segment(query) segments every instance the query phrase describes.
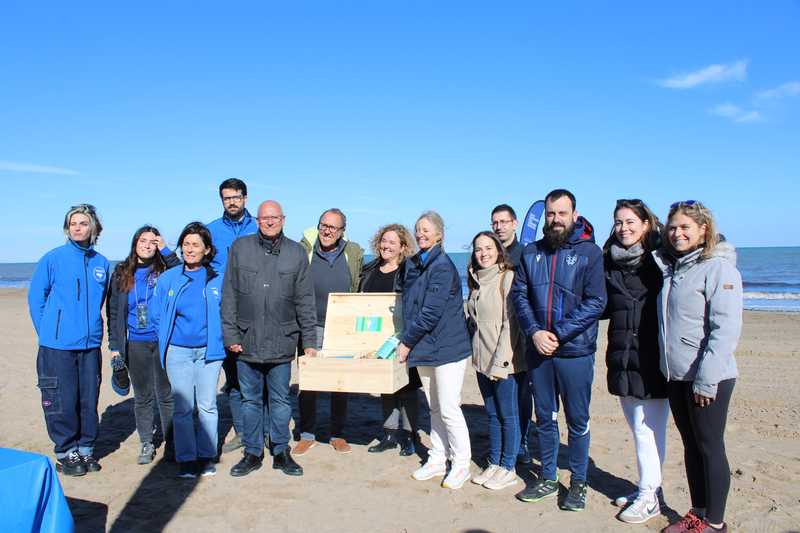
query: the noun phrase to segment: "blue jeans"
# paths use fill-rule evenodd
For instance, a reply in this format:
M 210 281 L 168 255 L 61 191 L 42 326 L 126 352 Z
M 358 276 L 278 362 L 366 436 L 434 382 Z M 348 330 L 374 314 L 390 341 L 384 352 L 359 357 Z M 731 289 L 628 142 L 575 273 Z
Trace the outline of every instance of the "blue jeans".
M 241 387 L 239 382 L 237 365 L 238 355 L 231 352 L 226 352 L 226 357 L 223 364 L 223 369 L 226 378 L 223 392 L 228 398 L 228 403 L 231 415 L 232 423 L 235 433 L 240 436 L 244 433 L 243 411 L 243 403 Z M 269 437 L 269 412 L 267 408 L 267 402 L 263 402 L 264 406 L 263 415 L 263 419 L 264 437 Z
M 498 465 L 508 470 L 513 470 L 515 465 L 520 444 L 520 434 L 518 392 L 519 388 L 527 377 L 527 371 L 511 375 L 507 378 L 493 381 L 478 371 L 477 380 L 488 417 L 489 443 L 489 451 L 488 460 L 489 464 Z
M 563 402 L 566 420 L 568 425 L 569 468 L 572 473 L 571 480 L 585 481 L 587 475 L 590 439 L 589 426 L 589 409 L 591 397 L 591 389 L 594 373 L 594 354 L 576 357 L 545 357 L 535 354 L 531 371 L 533 385 L 535 392 L 535 410 L 543 478 L 550 480 L 557 480 L 557 461 L 560 439 L 557 418 L 559 407 L 559 395 Z
M 48 434 L 54 444 L 54 448 L 57 458 L 64 458 L 71 452 L 76 450 L 83 455 L 92 455 L 99 428 L 99 419 L 97 411 L 101 375 L 100 366 L 100 348 L 84 350 L 62 350 L 39 346 L 36 364 L 39 388 L 41 392 L 42 404 Z
M 291 416 L 290 386 L 291 372 L 291 362 L 277 363 L 250 363 L 238 359 L 237 366 L 240 388 L 242 395 L 243 442 L 247 453 L 260 457 L 264 449 L 265 422 L 269 424 L 268 432 L 272 454 L 277 455 L 283 452 L 288 446 L 290 438 L 289 424 Z M 267 398 L 266 416 L 264 402 L 265 390 Z
M 166 369 L 172 388 L 174 402 L 173 425 L 176 461 L 183 462 L 214 458 L 217 454 L 218 428 L 218 414 L 216 397 L 217 385 L 223 360 L 205 361 L 206 347 L 192 348 L 169 345 L 166 354 Z M 195 403 L 198 411 L 199 427 L 195 427 L 193 416 Z

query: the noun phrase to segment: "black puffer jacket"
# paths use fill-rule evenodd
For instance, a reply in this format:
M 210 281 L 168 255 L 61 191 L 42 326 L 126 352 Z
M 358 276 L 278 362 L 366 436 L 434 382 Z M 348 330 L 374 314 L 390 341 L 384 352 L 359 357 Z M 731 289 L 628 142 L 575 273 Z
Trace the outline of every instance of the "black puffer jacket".
M 662 287 L 663 277 L 650 254 L 643 255 L 643 262 L 637 270 L 626 270 L 621 268 L 606 255 L 604 264 L 608 300 L 603 318 L 609 318 L 607 351 L 606 356 L 608 390 L 612 395 L 627 396 L 643 399 L 666 398 L 666 381 L 659 367 L 657 299 Z

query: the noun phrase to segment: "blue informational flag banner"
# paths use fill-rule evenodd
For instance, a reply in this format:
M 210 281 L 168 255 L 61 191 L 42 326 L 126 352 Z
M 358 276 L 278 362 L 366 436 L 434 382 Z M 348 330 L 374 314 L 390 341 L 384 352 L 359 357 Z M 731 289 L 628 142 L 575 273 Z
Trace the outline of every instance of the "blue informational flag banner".
M 52 533 L 71 533 L 75 531 L 74 522 L 54 466 L 47 457 L 39 454 L 0 447 L 0 532 L 31 532 L 38 531 Z
M 535 241 L 540 220 L 544 212 L 545 204 L 544 200 L 538 200 L 532 204 L 527 213 L 524 221 L 520 236 L 520 243 L 523 247 L 528 244 Z

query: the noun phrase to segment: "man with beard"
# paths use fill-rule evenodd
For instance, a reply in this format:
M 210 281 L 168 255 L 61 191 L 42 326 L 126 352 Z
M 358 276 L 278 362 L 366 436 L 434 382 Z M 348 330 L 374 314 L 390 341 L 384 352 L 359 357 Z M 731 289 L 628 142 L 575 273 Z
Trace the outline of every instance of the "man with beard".
M 533 350 L 531 371 L 542 472 L 535 484 L 519 493 L 516 498 L 528 502 L 535 502 L 558 494 L 557 458 L 560 440 L 557 419 L 559 399 L 563 402 L 568 428 L 570 483 L 569 492 L 561 504 L 563 510 L 582 511 L 586 504 L 586 478 L 589 453 L 589 408 L 594 367 L 598 321 L 607 302 L 601 249 L 595 244 L 592 225 L 577 213 L 574 194 L 564 189 L 557 189 L 546 195 L 544 237 L 525 248 L 515 275 L 511 293 L 520 326 L 527 337 L 532 338 Z
M 257 229 L 256 221 L 246 208 L 247 196 L 247 186 L 241 179 L 231 178 L 223 181 L 219 187 L 219 193 L 224 211 L 223 216 L 211 222 L 207 226 L 212 236 L 213 245 L 216 250 L 216 254 L 211 264 L 212 268 L 219 274 L 225 274 L 228 252 L 234 241 L 240 237 L 256 233 Z M 236 355 L 228 352 L 223 364 L 226 380 L 223 392 L 228 399 L 235 436 L 231 441 L 222 446 L 222 452 L 226 453 L 241 448 L 243 444 L 241 438 L 243 429 L 242 412 L 242 399 L 237 372 Z M 268 411 L 265 409 L 265 418 Z M 269 426 L 266 422 L 265 428 Z

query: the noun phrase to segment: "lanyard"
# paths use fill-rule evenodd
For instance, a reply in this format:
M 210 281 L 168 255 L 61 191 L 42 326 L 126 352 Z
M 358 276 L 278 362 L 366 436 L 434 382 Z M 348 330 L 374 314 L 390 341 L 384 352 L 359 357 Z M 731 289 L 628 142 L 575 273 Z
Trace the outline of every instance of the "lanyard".
M 148 300 L 149 296 L 150 282 L 152 271 L 149 271 L 144 279 L 145 285 L 145 296 L 144 300 L 140 301 L 138 297 L 138 290 L 137 286 L 136 279 L 134 279 L 134 288 L 135 302 L 137 306 L 141 304 L 146 304 Z

